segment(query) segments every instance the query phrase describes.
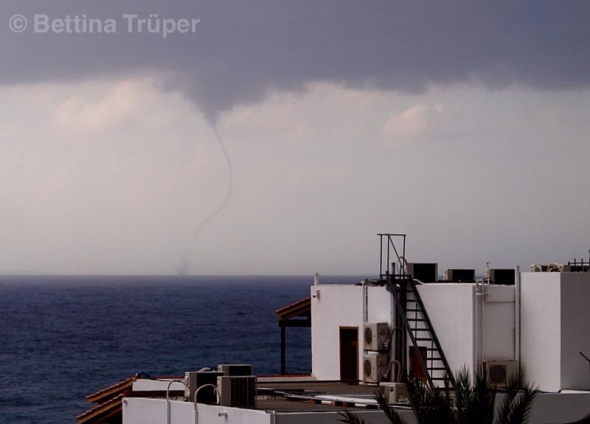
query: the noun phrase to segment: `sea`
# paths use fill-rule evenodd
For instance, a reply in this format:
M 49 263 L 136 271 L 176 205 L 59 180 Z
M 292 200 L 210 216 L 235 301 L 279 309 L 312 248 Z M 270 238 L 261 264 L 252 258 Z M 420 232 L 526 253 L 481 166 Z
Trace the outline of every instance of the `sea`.
M 85 402 L 85 396 L 141 372 L 154 376 L 184 376 L 184 371 L 194 371 L 206 367 L 216 368 L 218 364 L 246 363 L 253 365 L 256 375 L 277 375 L 280 370 L 280 330 L 274 311 L 309 295 L 313 277 L 307 276 L 252 277 L 146 276 L 0 276 L 0 424 L 27 423 L 60 424 L 76 422 L 76 416 L 93 406 Z M 311 345 L 309 328 L 287 328 L 287 373 L 298 374 L 311 372 Z M 360 277 L 322 277 L 322 283 L 357 283 Z

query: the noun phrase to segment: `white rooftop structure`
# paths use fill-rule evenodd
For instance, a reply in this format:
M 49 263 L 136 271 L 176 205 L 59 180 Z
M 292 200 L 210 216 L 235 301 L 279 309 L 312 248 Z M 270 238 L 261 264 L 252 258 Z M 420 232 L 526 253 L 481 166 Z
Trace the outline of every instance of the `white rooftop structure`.
M 190 378 L 175 380 L 135 380 L 131 389 L 136 395 L 121 396 L 122 424 L 223 424 L 338 423 L 343 406 L 353 410 L 371 423 L 386 423 L 385 413 L 377 409 L 372 393 L 380 384 L 392 388 L 407 375 L 423 378 L 435 387 L 441 385 L 445 374 L 465 367 L 472 371 L 484 368 L 493 382 L 501 388 L 510 372 L 521 369 L 527 380 L 540 389 L 532 410 L 530 424 L 566 423 L 581 419 L 590 413 L 590 274 L 584 265 L 568 272 L 568 267 L 533 267 L 537 272 L 521 272 L 517 269 L 499 278 L 504 284 L 493 284 L 493 270 L 487 272 L 488 278 L 474 282 L 471 270 L 451 270 L 445 273 L 449 281 L 459 275 L 468 282 L 438 281 L 437 267 L 432 264 L 409 266 L 397 252 L 399 276 L 388 269 L 375 279 L 363 281 L 356 285 L 322 284 L 317 277 L 310 289 L 312 352 L 312 376 L 298 378 L 280 377 L 268 378 L 243 375 L 231 375 L 232 365 L 224 366 L 225 377 L 217 376 L 201 389 L 210 391 L 214 401 L 194 403 L 195 394 L 184 389 Z M 412 422 L 416 422 L 409 408 L 396 398 L 398 408 Z M 416 276 L 422 271 L 434 281 L 419 280 Z M 151 391 L 159 393 L 159 400 L 147 395 Z M 197 387 L 206 380 L 196 375 Z M 405 273 L 412 268 L 413 277 Z

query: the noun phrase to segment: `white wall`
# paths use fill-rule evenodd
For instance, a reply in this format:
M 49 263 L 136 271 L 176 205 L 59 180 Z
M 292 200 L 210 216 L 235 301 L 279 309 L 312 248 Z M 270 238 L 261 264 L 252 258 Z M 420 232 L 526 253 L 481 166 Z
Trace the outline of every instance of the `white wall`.
M 473 327 L 474 311 L 474 286 L 470 284 L 435 283 L 419 285 L 418 289 L 432 324 L 451 368 L 455 372 L 466 366 L 472 370 L 473 359 L 474 331 Z
M 363 318 L 363 287 L 354 285 L 320 285 L 311 288 L 313 297 L 311 302 L 312 314 L 312 374 L 319 380 L 338 380 L 340 375 L 339 327 L 344 326 L 359 327 L 359 338 L 362 332 Z M 361 365 L 362 345 L 359 345 L 359 370 Z M 316 295 L 319 290 L 319 297 Z
M 587 414 L 590 403 L 590 393 L 581 393 L 539 394 L 531 411 L 530 424 L 539 424 L 569 422 L 580 419 Z M 198 423 L 215 424 L 272 424 L 272 414 L 265 411 L 247 410 L 206 405 L 199 405 L 199 416 Z M 135 398 L 125 398 L 123 405 L 123 424 L 166 424 L 166 402 L 162 400 Z M 275 424 L 295 424 L 312 422 L 320 424 L 337 424 L 340 417 L 337 412 L 316 414 L 299 412 L 300 413 L 276 413 Z M 192 403 L 186 402 L 171 402 L 171 424 L 195 424 L 195 415 Z M 374 424 L 388 423 L 384 414 L 380 411 L 355 410 L 361 417 Z M 409 424 L 416 422 L 410 411 L 402 413 Z
M 590 390 L 590 372 L 588 362 L 579 354 L 581 352 L 590 357 L 590 273 L 522 273 L 521 304 L 522 364 L 528 377 L 542 390 L 555 392 L 564 389 Z
M 482 313 L 483 317 L 483 347 L 482 358 L 486 360 L 499 360 L 514 359 L 515 347 L 515 286 L 488 285 L 484 287 L 485 292 Z
M 144 379 L 138 379 L 133 382 L 133 391 L 166 391 L 171 380 L 163 379 L 156 380 Z M 170 386 L 170 391 L 184 391 L 185 387 L 183 383 L 177 382 L 173 382 Z
M 363 341 L 364 308 L 367 307 L 367 322 L 387 322 L 391 325 L 391 296 L 384 286 L 366 286 L 367 294 L 365 305 L 364 286 L 350 285 L 319 284 L 321 285 L 312 287 L 312 373 L 318 380 L 336 380 L 340 378 L 340 331 L 340 327 L 358 327 L 359 356 L 358 360 L 359 368 L 359 379 L 362 379 Z M 319 289 L 319 298 L 317 294 Z
M 590 411 L 590 393 L 586 392 L 580 392 L 578 393 L 539 393 L 533 405 L 530 416 L 529 424 L 566 423 L 577 421 L 585 417 Z
M 570 389 L 581 389 L 590 390 L 590 364 L 578 352 L 582 352 L 590 358 L 590 273 L 561 273 L 561 388 Z
M 341 417 L 338 412 L 324 412 L 320 414 L 314 413 L 303 413 L 282 413 L 276 415 L 276 424 L 301 424 L 305 423 L 322 424 L 339 424 Z M 386 424 L 390 423 L 383 412 L 379 410 L 372 410 L 354 409 L 353 412 L 368 423 L 373 424 Z M 413 424 L 417 423 L 414 414 L 410 411 L 401 411 L 400 413 L 406 421 L 407 424 Z
M 481 359 L 513 359 L 515 338 L 514 331 L 514 286 L 485 286 L 487 294 L 482 297 L 481 328 L 475 328 L 475 302 L 477 298 L 474 284 L 440 283 L 418 285 L 418 288 L 430 318 L 451 368 L 455 372 L 465 367 L 472 371 L 475 361 L 475 347 L 476 337 L 481 337 L 482 352 L 478 352 Z M 359 364 L 362 364 L 362 330 L 365 299 L 362 286 L 344 285 L 320 285 L 312 288 L 312 294 L 317 294 L 312 299 L 312 372 L 316 378 L 323 380 L 334 380 L 340 377 L 339 329 L 343 326 L 359 327 Z M 391 296 L 384 286 L 367 286 L 367 322 L 388 322 L 391 327 L 393 306 Z
M 475 366 L 481 366 L 479 361 L 483 359 L 493 360 L 510 359 L 514 358 L 515 340 L 514 329 L 515 325 L 514 304 L 515 295 L 514 286 L 499 286 L 489 285 L 479 287 L 485 294 L 476 297 L 476 288 L 474 284 L 454 283 L 419 284 L 418 288 L 435 331 L 452 370 L 456 372 L 466 366 L 471 372 Z M 479 300 L 479 306 L 481 324 L 477 325 L 477 316 L 478 310 L 475 304 Z M 476 352 L 476 343 L 480 346 L 481 352 Z
M 131 398 L 125 398 L 123 401 L 123 424 L 160 424 L 167 423 L 167 408 L 165 400 L 157 399 Z M 190 424 L 194 423 L 194 411 L 192 403 L 175 401 L 171 401 L 171 424 Z
M 247 409 L 229 408 L 219 406 L 198 404 L 198 420 L 195 422 L 195 412 L 193 403 L 189 402 L 171 401 L 171 419 L 170 424 L 197 424 L 201 423 L 208 424 L 271 424 L 271 415 L 265 411 L 251 410 Z M 123 404 L 123 424 L 163 424 L 167 423 L 167 409 L 165 400 L 136 398 L 125 398 Z
M 561 336 L 560 332 L 561 324 L 561 273 L 521 273 L 521 366 L 528 380 L 538 386 L 540 390 L 556 392 L 561 389 L 560 373 L 561 369 Z
M 391 329 L 392 322 L 393 300 L 390 294 L 384 286 L 367 286 L 367 295 L 368 315 L 367 322 L 387 322 Z M 362 327 L 359 331 L 362 332 Z M 361 339 L 362 342 L 362 335 L 360 335 Z

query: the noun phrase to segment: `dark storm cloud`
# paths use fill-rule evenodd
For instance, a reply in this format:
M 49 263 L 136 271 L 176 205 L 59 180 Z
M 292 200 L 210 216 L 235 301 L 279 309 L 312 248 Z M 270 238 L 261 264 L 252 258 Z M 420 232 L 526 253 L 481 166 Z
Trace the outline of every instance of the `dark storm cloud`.
M 410 92 L 423 90 L 430 84 L 447 84 L 476 81 L 493 88 L 502 88 L 512 84 L 521 84 L 538 89 L 572 89 L 590 84 L 590 3 L 585 1 L 452 2 L 319 0 L 300 0 L 280 1 L 260 0 L 170 1 L 43 1 L 4 1 L 1 10 L 0 47 L 1 54 L 0 81 L 4 84 L 50 81 L 68 81 L 100 76 L 129 75 L 156 70 L 168 72 L 173 88 L 180 88 L 211 118 L 234 105 L 260 100 L 269 89 L 299 90 L 310 81 L 332 81 L 355 87 L 369 87 Z M 21 33 L 11 32 L 8 23 L 13 14 L 23 14 L 30 22 L 35 14 L 47 14 L 51 19 L 86 14 L 87 18 L 118 19 L 118 34 L 34 34 L 31 28 Z M 121 16 L 130 12 L 145 18 L 154 13 L 163 18 L 199 18 L 200 22 L 196 34 L 173 34 L 165 39 L 155 34 L 128 33 Z

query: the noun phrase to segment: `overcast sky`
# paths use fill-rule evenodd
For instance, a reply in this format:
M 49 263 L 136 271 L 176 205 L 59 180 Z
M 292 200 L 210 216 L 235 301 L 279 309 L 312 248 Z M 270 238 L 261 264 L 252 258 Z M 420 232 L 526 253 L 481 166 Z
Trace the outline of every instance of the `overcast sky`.
M 590 246 L 590 1 L 449 2 L 328 0 L 94 1 L 3 0 L 0 13 L 0 273 L 101 274 L 175 274 L 180 269 L 191 274 L 349 274 L 375 276 L 379 263 L 379 232 L 407 232 L 409 262 L 439 261 L 439 269 L 469 267 L 482 273 L 488 260 L 495 268 L 588 258 Z

